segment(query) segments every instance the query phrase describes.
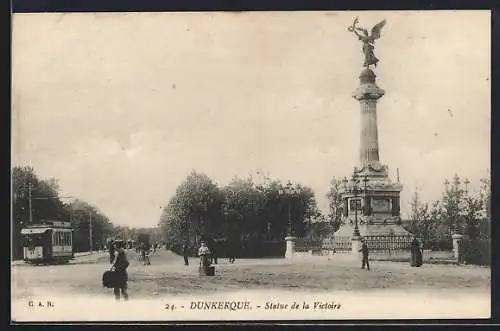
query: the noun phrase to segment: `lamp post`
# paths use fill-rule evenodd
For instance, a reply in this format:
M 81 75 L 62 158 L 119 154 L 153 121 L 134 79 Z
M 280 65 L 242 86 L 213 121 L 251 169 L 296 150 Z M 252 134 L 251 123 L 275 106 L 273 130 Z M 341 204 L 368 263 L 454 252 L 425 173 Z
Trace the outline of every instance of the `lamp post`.
M 360 233 L 358 225 L 358 199 L 359 188 L 358 183 L 359 185 L 359 179 L 355 169 L 351 178 L 351 190 L 354 195 L 355 223 L 353 234 L 353 236 L 358 237 L 360 236 Z
M 363 213 L 365 216 L 369 216 L 371 212 L 371 204 L 369 199 L 367 196 L 367 184 L 369 180 L 367 175 L 364 175 L 363 177 L 364 189 L 364 194 Z
M 352 175 L 350 181 L 345 177 L 343 181 L 344 187 L 346 192 L 353 195 L 354 199 L 354 227 L 353 234 L 351 238 L 351 250 L 353 254 L 350 255 L 353 257 L 358 258 L 361 241 L 361 236 L 358 224 L 358 195 L 360 191 L 359 182 L 359 176 L 357 173 L 357 168 L 355 167 Z M 368 180 L 365 175 L 363 181 L 365 185 L 365 195 L 366 193 L 366 187 Z M 351 208 L 348 204 L 348 210 Z M 348 213 L 345 215 L 348 216 Z
M 93 242 L 92 235 L 93 237 L 92 224 L 92 211 L 90 210 L 87 212 L 83 211 L 77 211 L 84 214 L 88 214 L 89 220 L 89 250 L 90 254 L 93 254 Z M 73 214 L 76 212 L 70 212 Z M 70 211 L 72 210 L 70 206 Z
M 464 184 L 465 189 L 465 193 L 467 196 L 468 192 L 468 184 L 470 184 L 470 182 L 468 178 L 465 178 L 465 180 L 463 184 Z
M 204 217 L 208 209 L 208 205 L 207 202 L 199 202 L 197 205 L 198 213 L 198 217 L 199 223 L 201 227 L 200 232 L 201 230 L 200 236 L 200 240 L 201 238 L 206 236 L 206 234 L 205 217 Z M 206 238 L 203 239 L 206 240 Z
M 289 181 L 284 188 L 279 190 L 279 195 L 282 196 L 286 196 L 292 199 L 295 195 L 300 193 L 300 189 L 293 186 L 293 184 Z M 288 219 L 287 234 L 288 236 L 292 236 L 293 232 L 292 223 L 292 214 L 291 216 L 292 203 L 291 199 L 289 199 L 288 204 Z
M 293 258 L 294 252 L 295 242 L 296 238 L 293 236 L 292 219 L 291 214 L 292 202 L 289 198 L 288 205 L 288 223 L 287 236 L 285 237 L 286 245 L 286 249 L 285 258 L 289 259 Z M 300 188 L 296 187 L 289 181 L 286 186 L 278 191 L 280 196 L 286 196 L 290 198 L 300 193 Z

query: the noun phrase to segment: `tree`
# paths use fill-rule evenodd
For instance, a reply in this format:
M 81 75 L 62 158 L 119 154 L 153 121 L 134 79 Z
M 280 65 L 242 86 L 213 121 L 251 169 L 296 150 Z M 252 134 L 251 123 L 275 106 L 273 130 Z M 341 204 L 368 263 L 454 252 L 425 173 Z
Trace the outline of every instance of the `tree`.
M 269 231 L 273 233 L 275 237 L 282 237 L 286 234 L 288 226 L 288 212 L 290 211 L 291 222 L 293 231 L 300 235 L 305 233 L 306 223 L 318 213 L 314 192 L 308 187 L 300 185 L 296 185 L 297 193 L 290 196 L 278 194 L 284 188 L 280 181 L 268 179 L 265 183 L 259 185 L 255 185 L 251 177 L 246 179 L 235 178 L 230 184 L 223 188 L 226 205 L 226 215 L 229 221 L 229 228 L 238 228 L 237 232 L 244 235 L 257 237 L 264 232 Z
M 13 197 L 12 214 L 13 246 L 14 257 L 18 258 L 22 257 L 22 242 L 20 233 L 22 228 L 29 225 L 30 217 L 30 194 L 31 196 L 31 216 L 33 224 L 39 224 L 43 222 L 54 221 L 70 221 L 75 229 L 73 239 L 75 251 L 79 251 L 88 250 L 90 245 L 89 234 L 89 213 L 92 212 L 92 232 L 93 242 L 96 248 L 98 243 L 103 243 L 104 238 L 110 234 L 113 227 L 108 217 L 99 212 L 96 208 L 83 201 L 77 199 L 73 203 L 69 204 L 63 203 L 59 195 L 59 184 L 57 179 L 51 178 L 44 180 L 39 179 L 35 172 L 33 167 L 25 167 L 15 166 L 12 170 L 12 193 Z
M 427 241 L 431 238 L 433 229 L 433 224 L 437 219 L 432 217 L 431 213 L 432 213 L 428 203 L 421 203 L 418 190 L 415 191 L 410 204 L 410 212 L 409 223 L 406 229 L 411 233 L 417 236 L 423 237 L 424 241 Z
M 462 220 L 460 216 L 461 209 L 463 209 L 463 199 L 465 191 L 461 186 L 461 181 L 459 176 L 455 174 L 451 183 L 447 179 L 445 182 L 445 191 L 443 192 L 442 205 L 443 214 L 442 215 L 442 221 L 446 226 L 448 230 L 448 235 L 451 236 L 454 231 L 459 231 L 462 227 Z
M 483 178 L 480 180 L 482 184 L 480 194 L 482 198 L 483 202 L 485 217 L 486 219 L 491 220 L 491 180 L 488 178 Z
M 198 245 L 198 241 L 202 235 L 223 241 L 227 240 L 247 248 L 247 252 L 252 252 L 251 247 L 262 249 L 262 242 L 272 237 L 282 240 L 287 232 L 288 220 L 288 209 L 290 205 L 292 226 L 298 235 L 304 235 L 308 221 L 318 213 L 314 193 L 310 188 L 299 185 L 300 193 L 290 196 L 278 194 L 283 187 L 280 181 L 274 180 L 267 176 L 256 185 L 252 176 L 243 179 L 236 177 L 227 185 L 220 189 L 213 183 L 209 177 L 203 174 L 192 172 L 178 187 L 175 194 L 164 209 L 160 218 L 159 225 L 169 248 L 176 252 L 180 251 L 182 241 L 187 239 L 193 247 Z
M 342 181 L 333 178 L 330 183 L 330 188 L 328 194 L 327 192 L 327 196 L 329 203 L 329 213 L 328 217 L 330 218 L 334 232 L 338 230 L 342 223 L 343 202 L 342 200 L 341 189 Z
M 39 179 L 35 172 L 33 167 L 27 166 L 24 167 L 16 166 L 12 168 L 12 212 L 11 223 L 13 234 L 13 254 L 16 259 L 22 257 L 22 242 L 20 233 L 22 228 L 30 224 L 30 219 L 33 224 L 38 224 L 44 221 L 65 220 L 69 218 L 64 203 L 58 198 L 58 191 L 59 187 L 56 179 L 43 180 Z M 30 211 L 30 199 L 31 201 L 31 214 Z
M 71 221 L 74 232 L 73 238 L 75 251 L 90 251 L 90 226 L 92 226 L 92 241 L 93 245 L 92 249 L 95 250 L 99 244 L 104 245 L 107 239 L 113 235 L 113 233 L 117 231 L 107 216 L 103 214 L 94 206 L 82 200 L 76 199 L 71 204 Z
M 206 235 L 218 227 L 222 217 L 221 212 L 222 208 L 223 196 L 219 189 L 207 175 L 193 171 L 178 187 L 175 194 L 164 209 L 161 216 L 159 225 L 162 229 L 168 246 L 176 249 L 180 248 L 181 241 L 187 239 L 192 245 L 197 245 L 202 236 Z

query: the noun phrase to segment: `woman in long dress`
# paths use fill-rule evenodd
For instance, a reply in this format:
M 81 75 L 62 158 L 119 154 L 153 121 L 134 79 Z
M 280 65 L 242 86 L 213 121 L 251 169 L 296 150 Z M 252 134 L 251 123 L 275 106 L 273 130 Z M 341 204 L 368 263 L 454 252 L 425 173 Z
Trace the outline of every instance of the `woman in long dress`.
M 420 247 L 419 241 L 414 237 L 411 243 L 411 259 L 410 263 L 411 267 L 420 267 L 422 264 L 422 253 Z

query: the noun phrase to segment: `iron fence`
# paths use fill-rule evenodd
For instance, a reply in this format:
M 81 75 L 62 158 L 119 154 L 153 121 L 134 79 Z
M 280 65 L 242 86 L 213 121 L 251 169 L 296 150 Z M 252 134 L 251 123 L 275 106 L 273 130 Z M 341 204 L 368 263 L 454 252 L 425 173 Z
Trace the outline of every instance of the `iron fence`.
M 329 236 L 321 238 L 307 237 L 298 237 L 295 244 L 295 251 L 301 253 L 310 252 L 308 253 L 316 254 L 321 251 L 324 254 L 329 252 L 338 253 L 350 253 L 352 250 L 352 236 Z M 363 238 L 366 242 L 370 252 L 376 254 L 380 253 L 389 254 L 410 251 L 413 236 L 409 235 L 377 235 L 375 236 L 364 236 Z M 422 247 L 422 240 L 419 239 L 420 247 Z

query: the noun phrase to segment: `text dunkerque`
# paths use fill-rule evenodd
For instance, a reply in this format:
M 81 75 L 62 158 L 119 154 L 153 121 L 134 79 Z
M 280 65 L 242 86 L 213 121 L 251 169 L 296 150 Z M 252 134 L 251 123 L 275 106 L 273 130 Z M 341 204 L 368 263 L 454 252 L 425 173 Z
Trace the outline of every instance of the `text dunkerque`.
M 247 310 L 251 309 L 250 301 L 192 301 L 190 304 L 190 309 L 195 310 L 193 309 L 200 310 L 227 310 L 232 311 L 243 310 Z

